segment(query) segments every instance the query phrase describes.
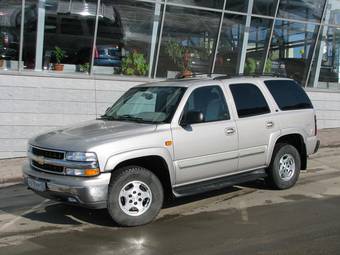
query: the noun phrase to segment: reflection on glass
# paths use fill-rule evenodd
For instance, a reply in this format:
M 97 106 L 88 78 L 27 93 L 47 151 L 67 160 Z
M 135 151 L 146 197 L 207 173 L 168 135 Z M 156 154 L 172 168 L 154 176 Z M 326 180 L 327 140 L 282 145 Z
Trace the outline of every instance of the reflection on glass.
M 325 4 L 325 0 L 280 0 L 279 10 L 278 13 L 278 17 L 303 20 L 316 22 L 320 22 L 322 16 L 323 10 Z
M 253 11 L 252 9 L 253 14 L 264 15 L 271 16 L 275 16 L 275 12 L 278 0 L 254 0 L 253 7 Z
M 271 43 L 269 55 L 267 61 L 268 67 L 266 72 L 271 73 L 277 73 L 289 76 L 304 84 L 309 66 L 313 49 L 317 35 L 318 27 L 317 25 L 311 24 L 296 23 L 278 20 L 275 24 L 274 31 Z
M 96 12 L 96 6 L 97 0 L 48 0 L 37 9 L 38 1 L 31 0 L 26 4 L 25 21 L 25 27 L 23 56 L 25 68 L 33 68 L 52 71 L 65 72 L 88 72 L 93 40 L 94 23 Z M 39 59 L 36 59 L 36 51 L 40 50 L 41 45 L 43 50 L 42 55 L 37 55 Z M 37 29 L 42 26 L 41 30 Z
M 37 16 L 38 0 L 26 0 L 25 3 L 25 12 L 24 29 L 23 52 L 23 68 L 28 69 L 34 69 L 35 65 L 36 42 L 37 32 Z
M 21 12 L 21 0 L 2 0 L 0 3 L 0 69 L 6 69 L 4 70 L 13 69 L 18 69 L 19 51 L 20 34 Z
M 247 49 L 245 64 L 244 71 L 245 74 L 254 73 L 262 73 L 263 69 L 264 58 L 265 58 L 267 44 L 270 36 L 271 26 L 273 21 L 270 19 L 268 19 L 253 17 L 251 21 Z M 271 66 L 271 64 L 268 60 L 265 68 L 268 73 Z
M 248 4 L 249 0 L 227 0 L 226 3 L 226 10 L 234 11 L 238 12 L 242 12 L 246 13 L 248 9 Z
M 244 31 L 245 22 L 246 16 L 239 15 L 225 14 L 222 27 L 221 33 L 215 64 L 215 68 L 214 73 L 229 74 L 234 74 L 238 73 L 238 68 L 239 60 L 241 53 Z
M 223 7 L 224 0 L 187 0 L 168 0 L 168 3 L 173 3 L 187 5 L 194 6 L 198 6 L 211 8 L 222 9 Z
M 340 30 L 337 28 L 324 26 L 322 30 L 324 40 L 318 43 L 318 47 L 317 48 L 309 81 L 308 86 L 316 86 L 322 88 L 340 89 L 340 75 L 339 77 L 340 69 Z M 320 65 L 320 70 L 319 77 L 318 81 L 314 81 L 316 69 L 316 65 Z
M 325 23 L 340 25 L 340 1 L 338 0 L 329 0 L 328 4 L 329 6 L 329 8 L 327 12 L 326 11 L 325 19 Z
M 167 77 L 171 78 L 181 74 L 190 75 L 190 73 L 210 73 L 211 66 L 214 52 L 214 46 L 218 31 L 221 14 L 207 11 L 170 6 L 168 6 L 165 18 L 160 53 L 157 74 L 160 77 Z
M 103 6 L 102 13 L 99 18 L 98 32 L 95 51 L 94 66 L 94 72 L 99 74 L 117 74 L 121 73 L 125 75 L 143 76 L 147 76 L 149 71 L 149 64 L 152 41 L 156 41 L 159 21 L 161 14 L 161 8 L 160 4 L 145 3 L 129 0 L 103 0 Z

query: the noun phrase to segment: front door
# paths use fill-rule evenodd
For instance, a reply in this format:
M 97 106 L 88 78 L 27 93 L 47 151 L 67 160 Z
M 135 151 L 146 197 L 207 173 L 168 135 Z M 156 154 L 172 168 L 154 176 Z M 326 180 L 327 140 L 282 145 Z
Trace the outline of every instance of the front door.
M 186 184 L 192 182 L 222 176 L 237 170 L 238 160 L 238 144 L 237 131 L 235 121 L 231 119 L 223 91 L 220 86 L 207 86 L 194 89 L 189 97 L 183 110 L 182 119 L 190 112 L 199 112 L 203 114 L 203 121 L 199 123 L 194 123 L 184 126 L 176 123 L 172 125 L 172 132 L 174 144 L 174 151 L 176 171 L 176 185 Z

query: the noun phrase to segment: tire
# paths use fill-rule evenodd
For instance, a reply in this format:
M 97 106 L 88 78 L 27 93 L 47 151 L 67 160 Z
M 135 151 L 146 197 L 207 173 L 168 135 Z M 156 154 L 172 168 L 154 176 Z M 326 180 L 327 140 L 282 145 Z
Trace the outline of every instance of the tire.
M 163 204 L 164 194 L 162 185 L 157 176 L 147 169 L 137 166 L 129 166 L 114 171 L 112 174 L 108 192 L 108 202 L 107 206 L 109 214 L 116 223 L 121 226 L 137 226 L 149 223 L 155 219 L 159 212 Z
M 268 168 L 267 172 L 268 174 L 267 181 L 271 187 L 282 190 L 290 188 L 295 185 L 299 177 L 301 166 L 301 160 L 300 155 L 296 148 L 292 145 L 283 143 L 280 143 L 275 146 L 270 166 Z M 279 169 L 281 165 L 281 170 Z

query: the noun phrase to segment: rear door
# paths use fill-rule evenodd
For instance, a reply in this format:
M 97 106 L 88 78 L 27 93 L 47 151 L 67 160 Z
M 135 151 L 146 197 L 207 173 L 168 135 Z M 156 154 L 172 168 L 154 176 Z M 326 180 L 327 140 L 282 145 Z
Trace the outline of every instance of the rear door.
M 236 124 L 238 132 L 239 146 L 239 164 L 238 168 L 240 171 L 250 169 L 262 167 L 266 165 L 266 158 L 270 137 L 274 134 L 280 131 L 277 115 L 272 113 L 273 109 L 270 108 L 269 104 L 264 95 L 264 91 L 255 83 L 235 83 L 228 86 L 232 95 L 234 102 L 234 106 L 236 110 L 237 114 Z

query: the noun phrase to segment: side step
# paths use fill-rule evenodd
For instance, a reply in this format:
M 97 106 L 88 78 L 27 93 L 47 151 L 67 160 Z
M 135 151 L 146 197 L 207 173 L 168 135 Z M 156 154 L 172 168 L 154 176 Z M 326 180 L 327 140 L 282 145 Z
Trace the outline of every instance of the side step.
M 214 190 L 222 189 L 228 187 L 238 184 L 244 183 L 256 180 L 260 178 L 263 178 L 267 176 L 266 171 L 263 169 L 253 171 L 224 177 L 223 177 L 206 181 L 195 183 L 177 187 L 173 188 L 174 195 L 177 197 L 188 196 L 203 193 Z

